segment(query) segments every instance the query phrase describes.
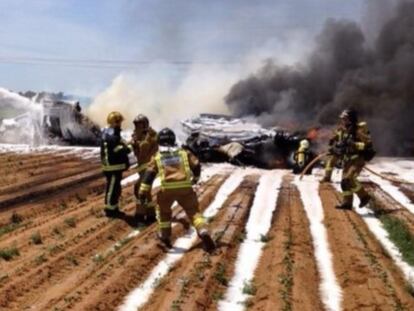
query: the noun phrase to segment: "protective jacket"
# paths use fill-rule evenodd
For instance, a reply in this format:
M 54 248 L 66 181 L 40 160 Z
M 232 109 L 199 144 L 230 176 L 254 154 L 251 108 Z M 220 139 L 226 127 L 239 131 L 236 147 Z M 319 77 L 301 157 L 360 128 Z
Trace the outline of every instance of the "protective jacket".
M 360 206 L 365 206 L 370 199 L 370 196 L 364 188 L 357 178 L 365 165 L 366 161 L 371 160 L 375 153 L 367 126 L 365 122 L 359 122 L 356 126 L 344 129 L 340 128 L 334 137 L 336 143 L 333 148 L 339 147 L 341 152 L 335 153 L 342 157 L 343 163 L 343 167 L 341 184 L 342 192 L 342 203 L 336 208 L 352 209 L 353 203 L 353 197 L 355 193 L 358 196 L 361 202 Z
M 145 136 L 141 139 L 134 133 L 132 138 L 133 138 L 132 142 L 133 148 L 134 153 L 137 159 L 138 165 L 137 169 L 138 173 L 143 172 L 147 167 L 151 159 L 155 154 L 158 150 L 158 146 L 157 135 L 156 131 L 151 128 L 150 127 Z
M 172 147 L 168 148 L 162 147 L 160 149 L 151 160 L 149 164 L 141 185 L 140 193 L 149 191 L 153 181 L 158 174 L 160 178 L 162 190 L 175 189 L 191 188 L 194 181 L 198 180 L 201 171 L 201 167 L 198 159 L 190 151 L 180 148 Z
M 353 128 L 347 129 L 340 127 L 335 131 L 334 135 L 330 141 L 330 152 L 339 156 L 343 156 L 345 161 L 355 159 L 359 157 L 367 161 L 371 160 L 375 154 L 372 143 L 371 137 L 366 122 L 360 122 Z
M 132 146 L 127 144 L 121 137 L 121 128 L 110 128 L 104 128 L 102 132 L 101 146 L 100 151 L 102 167 L 103 171 L 108 172 L 119 171 L 123 171 L 129 169 L 129 162 L 128 155 L 132 150 Z

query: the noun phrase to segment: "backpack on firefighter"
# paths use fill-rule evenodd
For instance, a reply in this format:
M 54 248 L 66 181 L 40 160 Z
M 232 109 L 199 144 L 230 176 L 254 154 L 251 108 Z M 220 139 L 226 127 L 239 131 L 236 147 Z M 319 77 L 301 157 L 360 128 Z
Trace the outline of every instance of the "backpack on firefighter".
M 307 165 L 314 159 L 315 155 L 310 149 L 310 142 L 306 139 L 304 139 L 300 141 L 298 150 L 294 153 L 293 160 L 294 160 L 293 169 L 293 173 L 296 174 L 300 174 Z M 306 174 L 312 174 L 312 171 L 313 167 L 312 167 L 307 170 Z

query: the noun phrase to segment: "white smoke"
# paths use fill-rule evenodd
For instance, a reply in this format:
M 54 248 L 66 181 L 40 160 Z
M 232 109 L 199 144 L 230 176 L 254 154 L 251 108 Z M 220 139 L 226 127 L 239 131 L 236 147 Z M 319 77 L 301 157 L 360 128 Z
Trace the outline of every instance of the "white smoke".
M 87 109 L 86 113 L 91 119 L 102 127 L 106 126 L 106 117 L 112 111 L 119 111 L 125 116 L 124 128 L 133 128 L 132 121 L 135 116 L 140 113 L 147 115 L 153 127 L 158 130 L 167 126 L 175 128 L 181 120 L 204 113 L 230 114 L 224 99 L 233 84 L 243 77 L 247 76 L 253 69 L 263 65 L 273 52 L 274 45 L 270 43 L 266 46 L 257 48 L 240 60 L 240 63 L 224 64 L 195 64 L 188 68 L 181 68 L 186 71 L 173 70 L 167 65 L 155 65 L 147 67 L 140 73 L 124 72 L 114 78 L 110 86 L 96 97 Z M 291 44 L 284 51 L 280 50 L 279 57 L 275 61 L 285 64 L 293 64 L 305 56 L 309 49 L 302 48 L 297 53 L 297 45 Z M 296 34 L 295 41 L 299 37 L 303 38 L 303 35 Z M 301 42 L 306 42 L 305 38 Z
M 232 84 L 238 80 L 240 76 L 239 72 L 228 71 L 217 67 L 213 68 L 201 65 L 192 67 L 184 77 L 178 78 L 179 82 L 177 83 L 159 74 L 151 74 L 147 72 L 142 74 L 123 73 L 116 77 L 108 88 L 96 97 L 88 109 L 87 114 L 91 119 L 104 127 L 107 114 L 112 111 L 120 111 L 125 118 L 124 128 L 131 128 L 133 118 L 140 113 L 147 115 L 153 127 L 159 129 L 166 126 L 175 127 L 180 120 L 202 113 L 228 113 L 228 109 L 224 103 L 224 97 Z

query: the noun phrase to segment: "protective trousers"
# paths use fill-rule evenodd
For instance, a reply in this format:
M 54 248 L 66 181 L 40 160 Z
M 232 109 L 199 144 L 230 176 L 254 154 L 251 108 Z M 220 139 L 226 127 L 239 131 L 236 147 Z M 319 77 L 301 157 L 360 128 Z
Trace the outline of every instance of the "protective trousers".
M 334 155 L 332 154 L 328 156 L 325 167 L 325 179 L 327 180 L 331 180 L 333 170 L 338 161 L 339 160 L 337 155 Z
M 141 185 L 142 179 L 145 173 L 145 169 L 144 171 L 139 172 L 139 177 L 137 181 L 134 186 L 134 193 L 136 201 L 136 215 L 142 216 L 146 215 L 150 217 L 154 217 L 155 215 L 155 211 L 156 203 L 152 201 L 152 196 L 150 192 L 148 193 L 147 200 L 148 203 L 144 206 L 141 204 L 138 198 L 139 190 Z
M 180 189 L 168 189 L 160 190 L 157 195 L 157 200 L 158 206 L 156 211 L 157 213 L 157 218 L 159 229 L 160 237 L 165 240 L 169 240 L 171 236 L 171 232 L 172 206 L 175 201 L 181 206 L 199 235 L 201 231 L 207 230 L 207 225 L 205 219 L 200 213 L 198 199 L 195 191 L 191 188 L 182 188 Z
M 115 210 L 119 208 L 118 203 L 119 205 L 119 200 L 121 193 L 121 188 L 122 172 L 124 171 L 110 171 L 108 172 L 104 172 L 106 179 L 105 205 L 105 209 L 110 210 Z
M 357 194 L 360 199 L 363 199 L 370 195 L 365 191 L 362 185 L 357 179 L 365 164 L 365 160 L 361 156 L 357 156 L 356 158 L 345 160 L 343 169 L 341 185 L 342 190 L 343 204 L 350 205 L 352 206 L 353 202 L 353 193 Z

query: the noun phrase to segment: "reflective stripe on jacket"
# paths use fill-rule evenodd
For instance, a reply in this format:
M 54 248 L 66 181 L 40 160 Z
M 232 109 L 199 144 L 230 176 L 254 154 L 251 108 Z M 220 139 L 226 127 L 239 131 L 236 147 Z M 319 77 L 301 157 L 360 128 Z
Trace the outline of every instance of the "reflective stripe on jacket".
M 121 130 L 112 128 L 106 128 L 102 130 L 101 151 L 100 149 L 101 158 L 102 170 L 108 172 L 115 171 L 124 170 L 128 169 L 129 165 L 128 153 L 132 152 L 132 146 L 128 145 L 125 141 L 123 141 L 120 134 Z
M 160 178 L 161 184 L 161 189 L 173 189 L 188 188 L 192 186 L 191 180 L 192 174 L 187 153 L 182 149 L 172 152 L 164 153 L 158 152 L 155 156 L 155 160 Z

